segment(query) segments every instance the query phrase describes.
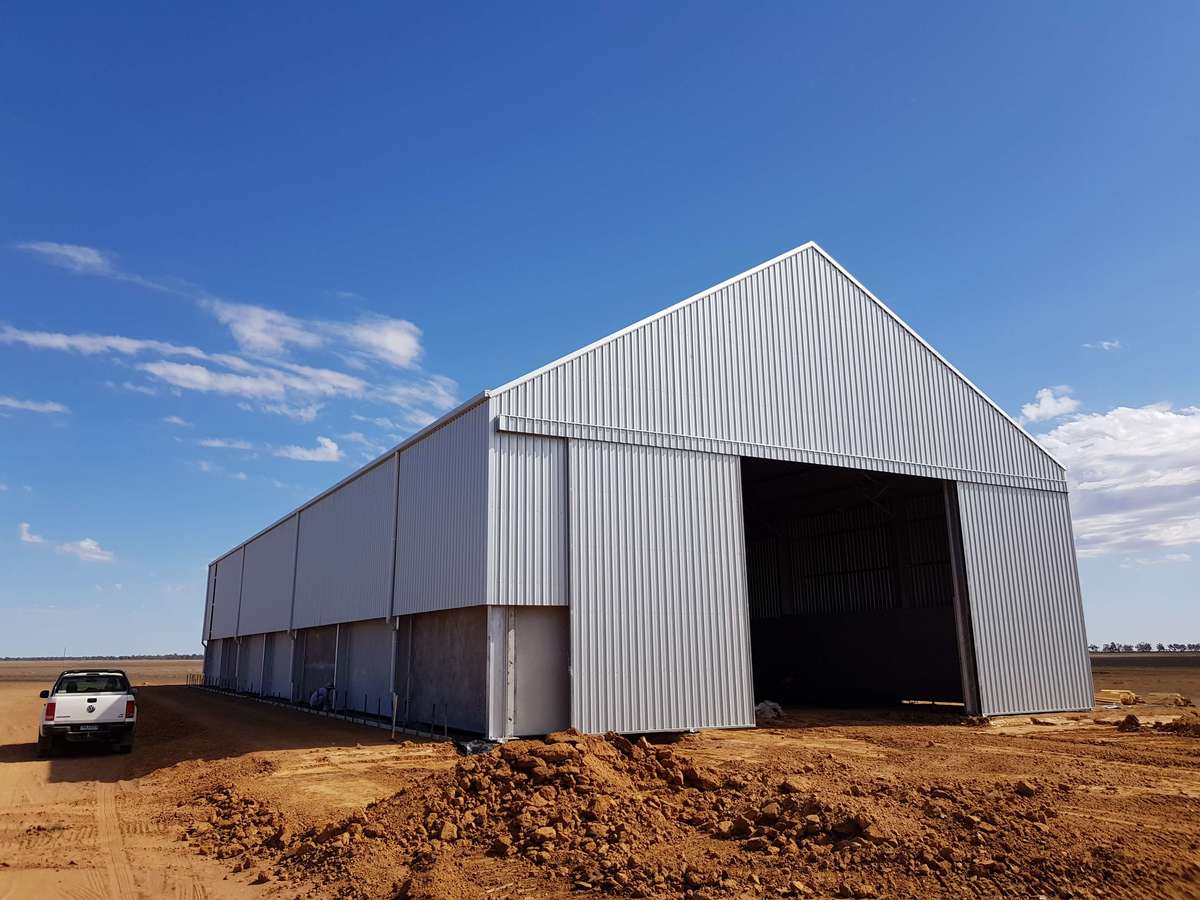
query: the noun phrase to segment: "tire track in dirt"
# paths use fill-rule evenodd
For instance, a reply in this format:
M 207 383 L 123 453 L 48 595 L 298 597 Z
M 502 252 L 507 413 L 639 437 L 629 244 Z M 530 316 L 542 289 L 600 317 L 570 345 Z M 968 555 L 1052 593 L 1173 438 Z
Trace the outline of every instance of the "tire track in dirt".
M 135 897 L 135 883 L 133 871 L 126 853 L 122 837 L 114 785 L 109 782 L 97 783 L 96 796 L 96 815 L 100 849 L 104 854 L 111 896 L 118 898 Z

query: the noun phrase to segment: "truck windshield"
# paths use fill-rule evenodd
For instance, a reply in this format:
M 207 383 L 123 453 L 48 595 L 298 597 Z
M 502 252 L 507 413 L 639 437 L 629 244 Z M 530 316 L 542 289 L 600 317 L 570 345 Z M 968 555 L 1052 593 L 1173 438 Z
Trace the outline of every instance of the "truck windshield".
M 87 673 L 68 673 L 60 677 L 55 687 L 54 693 L 76 694 L 81 693 L 93 694 L 102 693 L 127 693 L 129 685 L 125 677 L 115 674 Z

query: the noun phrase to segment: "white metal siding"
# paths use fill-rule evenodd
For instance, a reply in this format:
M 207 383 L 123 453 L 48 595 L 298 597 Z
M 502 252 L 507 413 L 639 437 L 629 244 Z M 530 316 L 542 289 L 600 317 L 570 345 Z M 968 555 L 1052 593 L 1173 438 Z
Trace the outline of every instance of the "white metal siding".
M 495 412 L 567 429 L 562 436 L 666 445 L 680 439 L 711 443 L 686 449 L 787 458 L 786 451 L 816 454 L 808 461 L 946 478 L 992 480 L 1031 479 L 1030 486 L 1062 485 L 1063 469 L 995 406 L 817 248 L 808 246 L 498 391 L 493 400 Z M 570 428 L 599 427 L 625 430 L 631 434 L 583 434 Z M 711 442 L 731 442 L 745 449 L 725 449 Z
M 582 730 L 636 732 L 754 724 L 739 458 L 600 442 L 570 442 L 571 609 L 572 723 Z
M 400 453 L 399 516 L 393 613 L 398 615 L 483 604 L 487 600 L 488 458 L 490 423 L 488 403 L 482 403 Z
M 238 633 L 243 635 L 285 630 L 290 627 L 292 591 L 295 567 L 296 533 L 298 517 L 293 516 L 246 545 Z
M 218 561 L 213 594 L 213 606 L 210 630 L 210 638 L 224 638 L 234 636 L 237 632 L 243 562 L 243 550 L 239 549 Z
M 984 715 L 1086 709 L 1093 705 L 1093 690 L 1075 552 L 1073 545 L 1067 494 L 975 484 L 958 484 L 958 493 L 965 567 L 982 709 Z
M 567 443 L 557 438 L 497 432 L 493 434 L 493 493 L 491 527 L 494 555 L 489 603 L 505 605 L 567 606 Z
M 394 455 L 300 512 L 293 628 L 384 617 L 389 614 L 393 551 L 396 462 Z

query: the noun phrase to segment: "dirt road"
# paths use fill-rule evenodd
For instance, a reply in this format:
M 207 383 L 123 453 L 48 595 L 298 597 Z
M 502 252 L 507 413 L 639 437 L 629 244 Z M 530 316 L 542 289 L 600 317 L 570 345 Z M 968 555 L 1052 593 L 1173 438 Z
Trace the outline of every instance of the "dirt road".
M 36 692 L 49 685 L 61 664 L 0 664 L 0 898 L 174 898 L 187 899 L 261 896 L 262 891 L 231 877 L 228 865 L 195 854 L 180 844 L 173 816 L 178 802 L 189 800 L 219 775 L 255 785 L 255 772 L 270 759 L 282 761 L 263 789 L 264 796 L 330 813 L 340 808 L 351 809 L 395 791 L 403 780 L 406 767 L 393 761 L 397 751 L 377 731 L 197 691 L 177 683 L 198 664 L 149 664 L 133 661 L 123 665 L 139 689 L 139 720 L 136 747 L 129 756 L 73 747 L 49 760 L 37 759 L 33 741 L 40 702 Z M 434 757 L 452 759 L 444 747 L 411 747 L 412 766 L 425 767 Z
M 1180 707 L 1143 705 L 1091 715 L 1013 718 L 980 725 L 920 710 L 881 713 L 793 712 L 756 730 L 705 732 L 647 749 L 595 740 L 565 745 L 510 745 L 506 753 L 465 760 L 440 743 L 390 743 L 381 731 L 163 682 L 182 679 L 184 667 L 125 666 L 141 686 L 138 743 L 130 756 L 78 752 L 38 761 L 33 742 L 39 690 L 53 673 L 0 667 L 0 898 L 393 896 L 397 890 L 433 897 L 569 896 L 594 891 L 630 896 L 1023 896 L 1200 897 L 1200 737 L 1145 727 L 1123 732 L 1115 727 L 1131 709 L 1147 724 L 1176 718 Z M 1115 668 L 1111 686 L 1098 673 L 1097 686 L 1159 691 L 1200 682 L 1192 668 L 1169 674 Z

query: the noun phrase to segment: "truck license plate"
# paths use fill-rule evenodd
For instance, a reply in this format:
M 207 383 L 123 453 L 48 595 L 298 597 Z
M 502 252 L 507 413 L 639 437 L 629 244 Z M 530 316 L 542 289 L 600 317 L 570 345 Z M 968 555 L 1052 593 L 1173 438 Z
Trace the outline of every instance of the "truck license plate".
M 97 725 L 80 725 L 80 731 L 99 731 L 99 726 Z

